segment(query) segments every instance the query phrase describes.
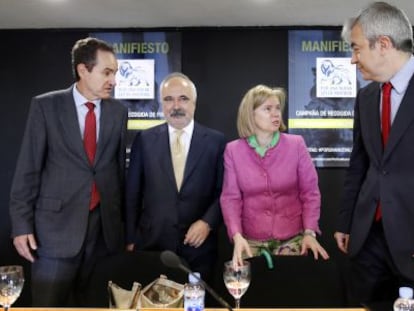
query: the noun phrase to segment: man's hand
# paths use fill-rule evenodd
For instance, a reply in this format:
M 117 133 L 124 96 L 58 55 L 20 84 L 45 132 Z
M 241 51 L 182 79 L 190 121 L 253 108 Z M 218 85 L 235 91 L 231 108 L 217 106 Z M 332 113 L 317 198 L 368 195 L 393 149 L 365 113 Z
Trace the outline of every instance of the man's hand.
M 37 249 L 37 245 L 36 240 L 33 234 L 24 234 L 26 235 L 21 235 L 17 236 L 13 239 L 13 243 L 19 255 L 31 262 L 35 262 L 35 258 L 32 252 L 36 250 Z
M 347 234 L 340 232 L 335 232 L 334 237 L 337 243 L 338 248 L 344 253 L 348 253 L 349 234 Z
M 126 247 L 126 251 L 131 251 L 129 252 L 134 251 L 135 247 L 135 244 L 133 243 L 129 244 L 127 244 Z
M 208 236 L 211 229 L 208 223 L 202 220 L 196 220 L 190 227 L 185 235 L 184 244 L 192 246 L 197 248 L 197 247 L 201 246 Z

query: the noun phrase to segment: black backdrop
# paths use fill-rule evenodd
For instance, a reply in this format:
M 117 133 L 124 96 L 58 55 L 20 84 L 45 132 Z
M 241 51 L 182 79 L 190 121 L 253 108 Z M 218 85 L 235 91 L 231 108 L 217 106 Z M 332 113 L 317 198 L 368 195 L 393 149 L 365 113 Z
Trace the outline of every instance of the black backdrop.
M 198 100 L 195 118 L 201 123 L 224 132 L 229 140 L 237 137 L 236 124 L 236 112 L 243 94 L 251 87 L 260 83 L 288 88 L 288 59 L 287 28 L 184 28 L 171 30 L 182 32 L 182 71 L 194 81 L 198 90 Z M 2 130 L 0 134 L 1 151 L 0 156 L 1 169 L 0 176 L 0 265 L 11 264 L 28 264 L 22 261 L 15 252 L 10 237 L 10 224 L 8 216 L 9 192 L 29 106 L 31 97 L 50 90 L 65 88 L 73 82 L 70 60 L 70 50 L 75 41 L 88 35 L 91 30 L 77 30 L 0 30 L 1 45 L 0 54 L 1 65 L 0 86 L 2 97 L 0 108 L 0 122 Z M 322 195 L 322 214 L 320 223 L 323 234 L 321 240 L 333 259 L 342 260 L 335 247 L 333 237 L 336 211 L 340 197 L 345 170 L 338 168 L 318 169 L 320 187 Z M 231 249 L 223 233 L 221 247 L 221 256 L 230 256 Z M 27 286 L 16 306 L 29 304 L 28 291 Z M 140 29 L 125 29 L 125 31 L 140 31 Z

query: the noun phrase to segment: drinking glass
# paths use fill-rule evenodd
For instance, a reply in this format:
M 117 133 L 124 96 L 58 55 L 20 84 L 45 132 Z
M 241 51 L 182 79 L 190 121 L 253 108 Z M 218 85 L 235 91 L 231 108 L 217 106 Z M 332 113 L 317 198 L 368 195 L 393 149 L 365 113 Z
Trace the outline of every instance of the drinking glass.
M 23 288 L 24 282 L 23 267 L 14 265 L 12 266 L 0 266 L 0 305 L 4 306 L 4 311 L 7 311 L 20 295 Z
M 251 276 L 250 262 L 246 261 L 243 262 L 243 265 L 235 265 L 232 261 L 228 261 L 224 263 L 224 268 L 223 277 L 225 285 L 229 292 L 235 299 L 235 308 L 238 309 L 240 308 L 240 298 L 244 295 L 248 288 L 250 284 Z

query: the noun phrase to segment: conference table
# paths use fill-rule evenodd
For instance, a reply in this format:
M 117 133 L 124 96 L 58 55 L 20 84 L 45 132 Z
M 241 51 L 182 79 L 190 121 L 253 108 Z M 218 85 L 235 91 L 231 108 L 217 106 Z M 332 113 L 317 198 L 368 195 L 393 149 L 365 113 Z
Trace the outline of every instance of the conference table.
M 261 309 L 245 308 L 238 309 L 236 310 L 245 311 L 365 311 L 368 309 L 360 308 L 271 308 Z M 97 308 L 32 308 L 14 307 L 9 310 L 14 311 L 121 311 L 122 309 Z M 159 310 L 168 311 L 183 311 L 183 308 L 164 308 L 160 309 L 148 308 L 140 308 L 139 311 L 156 311 L 154 310 L 161 311 Z M 225 311 L 228 309 L 212 308 L 206 308 L 205 311 Z

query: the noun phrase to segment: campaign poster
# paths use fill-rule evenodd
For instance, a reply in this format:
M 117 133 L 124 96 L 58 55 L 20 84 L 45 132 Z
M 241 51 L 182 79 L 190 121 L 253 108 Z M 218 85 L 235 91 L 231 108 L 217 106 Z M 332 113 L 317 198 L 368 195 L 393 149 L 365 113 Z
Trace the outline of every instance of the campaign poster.
M 154 59 L 123 59 L 119 61 L 119 69 L 116 74 L 116 85 L 114 89 L 114 97 L 117 99 L 129 99 L 133 100 L 138 99 L 148 99 L 152 100 L 155 99 L 155 90 L 154 86 L 155 82 L 154 66 L 155 62 Z
M 352 135 L 354 107 L 355 99 L 358 89 L 367 83 L 358 75 L 356 66 L 351 63 L 351 46 L 342 40 L 340 30 L 291 30 L 289 34 L 289 77 L 288 100 L 289 107 L 288 112 L 288 132 L 303 136 L 316 167 L 348 167 L 352 146 Z
M 114 91 L 114 97 L 122 102 L 128 109 L 128 154 L 136 132 L 165 122 L 162 110 L 162 105 L 159 99 L 159 86 L 165 76 L 173 72 L 181 72 L 181 34 L 178 32 L 138 32 L 98 32 L 90 33 L 91 36 L 104 40 L 113 46 L 118 62 L 118 71 L 116 77 L 117 84 Z

